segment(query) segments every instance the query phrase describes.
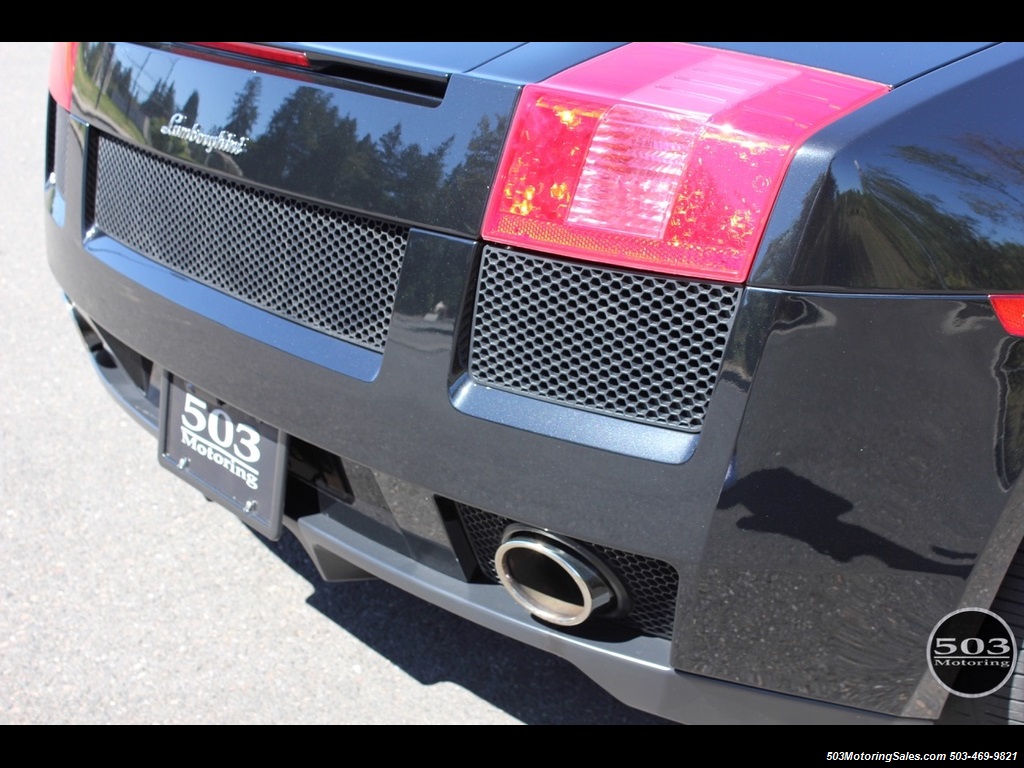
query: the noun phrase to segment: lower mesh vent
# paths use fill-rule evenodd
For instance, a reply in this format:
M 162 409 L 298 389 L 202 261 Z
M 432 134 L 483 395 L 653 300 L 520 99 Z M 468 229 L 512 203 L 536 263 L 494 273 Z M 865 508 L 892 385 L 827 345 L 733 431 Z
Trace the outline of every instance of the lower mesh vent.
M 718 374 L 741 288 L 611 270 L 539 257 L 489 246 L 483 252 L 470 346 L 469 371 L 474 380 L 487 385 L 626 418 L 694 431 L 700 430 Z
M 597 556 L 618 576 L 631 598 L 631 610 L 626 616 L 615 620 L 627 624 L 646 634 L 668 639 L 672 636 L 679 579 L 676 570 L 667 563 L 649 557 L 586 542 L 579 543 Z M 474 507 L 455 502 L 455 508 L 481 569 L 491 581 L 499 582 L 494 560 L 504 532 L 514 521 Z
M 393 309 L 395 292 L 409 234 L 408 229 L 278 195 L 174 163 L 102 136 L 96 143 L 95 187 L 92 194 L 94 222 L 100 230 L 141 254 L 212 287 L 311 328 L 375 350 L 383 350 Z

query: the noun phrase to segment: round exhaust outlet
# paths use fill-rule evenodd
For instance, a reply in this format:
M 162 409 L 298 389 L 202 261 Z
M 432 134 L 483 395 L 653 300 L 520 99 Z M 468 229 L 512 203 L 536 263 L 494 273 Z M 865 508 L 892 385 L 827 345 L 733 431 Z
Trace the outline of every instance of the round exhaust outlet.
M 509 526 L 495 555 L 495 564 L 500 581 L 515 601 L 537 618 L 562 626 L 577 626 L 597 614 L 609 615 L 623 612 L 626 602 L 626 591 L 612 572 L 594 556 L 568 541 L 545 531 L 521 526 Z

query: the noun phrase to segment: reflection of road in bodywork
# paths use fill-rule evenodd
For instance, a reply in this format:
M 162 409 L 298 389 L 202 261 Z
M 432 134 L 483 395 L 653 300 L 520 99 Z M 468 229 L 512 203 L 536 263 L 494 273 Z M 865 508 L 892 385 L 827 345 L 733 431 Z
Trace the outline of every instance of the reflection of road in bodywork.
M 1024 428 L 1024 344 L 1019 339 L 1009 340 L 1001 354 L 998 369 L 998 377 L 1000 385 L 1000 409 L 995 458 L 1000 478 L 1005 488 L 1009 488 L 1017 478 L 1024 467 L 1024 440 L 1021 433 Z
M 845 293 L 805 292 L 781 297 L 756 366 L 733 459 L 736 482 L 723 490 L 707 536 L 675 662 L 684 670 L 863 707 L 938 716 L 945 693 L 923 700 L 915 692 L 933 679 L 925 664 L 925 640 L 938 620 L 967 600 L 990 600 L 1003 574 L 979 568 L 992 529 L 1009 500 L 994 463 L 1000 392 L 997 366 L 1007 337 L 984 299 L 867 297 Z M 882 700 L 881 692 L 899 688 L 901 698 Z
M 728 508 L 740 504 L 752 514 L 737 520 L 737 527 L 744 530 L 784 535 L 804 542 L 819 552 L 841 562 L 849 562 L 857 556 L 873 556 L 894 569 L 967 577 L 971 569 L 970 565 L 951 565 L 932 560 L 884 538 L 864 527 L 843 522 L 837 518 L 854 508 L 849 501 L 784 468 L 755 471 L 741 479 L 722 495 L 721 508 Z M 952 559 L 974 559 L 974 554 L 953 552 L 933 547 L 936 553 Z

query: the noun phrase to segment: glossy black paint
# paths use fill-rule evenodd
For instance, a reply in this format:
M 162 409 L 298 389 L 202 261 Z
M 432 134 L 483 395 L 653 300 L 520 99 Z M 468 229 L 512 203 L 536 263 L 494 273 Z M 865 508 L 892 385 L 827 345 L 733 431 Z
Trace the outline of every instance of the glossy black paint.
M 651 461 L 620 446 L 606 450 L 561 429 L 524 397 L 503 402 L 507 418 L 481 418 L 458 404 L 458 325 L 479 255 L 478 224 L 515 94 L 515 73 L 536 77 L 531 43 L 479 67 L 495 80 L 454 74 L 440 106 L 366 85 L 228 70 L 222 93 L 241 97 L 253 76 L 273 117 L 253 134 L 255 151 L 216 172 L 413 225 L 386 351 L 382 356 L 293 326 L 178 276 L 92 231 L 82 216 L 87 130 L 102 129 L 201 166 L 206 158 L 113 125 L 118 93 L 140 109 L 161 87 L 133 93 L 131 83 L 169 67 L 177 99 L 195 89 L 206 125 L 225 125 L 233 104 L 228 97 L 212 112 L 210 63 L 162 50 L 128 46 L 96 49 L 128 67 L 127 91 L 97 75 L 109 102 L 84 89 L 75 94 L 78 118 L 61 137 L 61 188 L 48 187 L 47 239 L 52 270 L 82 315 L 143 357 L 303 440 L 343 459 L 356 502 L 293 522 L 299 535 L 473 619 L 568 657 L 626 701 L 689 722 L 705 717 L 702 701 L 681 696 L 696 690 L 739 718 L 808 718 L 806 701 L 774 707 L 748 686 L 894 715 L 935 718 L 945 698 L 925 669 L 924 641 L 938 619 L 965 602 L 991 600 L 1012 550 L 990 546 L 996 533 L 1024 525 L 1018 495 L 1024 458 L 1022 344 L 1005 335 L 982 292 L 1024 284 L 1013 256 L 1024 242 L 1018 218 L 1005 213 L 1020 181 L 966 187 L 945 169 L 987 157 L 963 140 L 969 116 L 949 109 L 954 97 L 995 110 L 999 85 L 1020 75 L 1017 49 L 991 48 L 916 80 L 824 131 L 798 159 L 782 193 L 735 323 L 704 430 L 672 461 Z M 435 498 L 459 500 L 518 521 L 671 562 L 681 576 L 675 639 L 640 638 L 620 643 L 563 634 L 527 619 L 496 586 L 473 584 Z M 374 198 L 340 178 L 347 162 L 376 162 Z M 956 248 L 924 247 L 923 238 L 940 227 L 968 233 Z M 990 134 L 1008 146 L 1016 119 Z M 288 132 L 288 115 L 321 129 Z M 859 714 L 825 707 L 823 717 L 858 719 Z M 538 44 L 545 63 L 557 60 L 555 44 Z M 941 167 L 917 159 L 942 152 L 951 156 Z M 652 435 L 671 441 L 678 433 L 651 426 Z M 1012 167 L 988 155 L 986 171 Z M 989 195 L 969 206 L 964 189 Z M 722 685 L 672 670 L 743 684 Z M 915 66 L 937 68 L 934 52 Z M 434 169 L 412 181 L 409 168 Z M 576 411 L 554 405 L 569 422 Z
M 1024 286 L 1024 219 L 1019 214 L 1023 198 L 1024 104 L 1011 95 L 1024 75 L 1020 46 L 1003 43 L 918 78 L 817 134 L 800 152 L 785 183 L 750 278 L 753 284 L 838 291 L 945 292 L 1013 292 Z
M 992 597 L 1001 577 L 976 568 L 995 528 L 1024 522 L 1010 489 L 1019 475 L 1019 458 L 1013 459 L 1012 479 L 1004 467 L 1023 447 L 1016 427 L 1008 434 L 1005 413 L 1018 407 L 1019 394 L 1007 385 L 1005 361 L 1018 342 L 1008 339 L 985 300 L 865 297 L 789 293 L 780 300 L 746 406 L 731 469 L 734 479 L 723 488 L 698 570 L 695 602 L 674 656 L 678 666 L 739 681 L 820 696 L 867 708 L 898 712 L 921 682 L 930 683 L 920 646 L 905 639 L 927 636 L 937 619 L 962 602 L 969 576 Z M 871 679 L 873 684 L 852 688 L 850 681 Z
M 275 75 L 260 68 L 223 67 L 214 81 L 209 80 L 209 61 L 159 48 L 146 49 L 120 44 L 82 43 L 81 68 L 91 82 L 76 101 L 84 117 L 128 141 L 232 177 L 244 178 L 264 187 L 405 223 L 465 235 L 476 234 L 518 87 L 511 84 L 452 75 L 442 102 L 364 83 L 290 71 Z M 185 128 L 199 124 L 204 132 L 216 134 L 223 130 L 248 139 L 246 151 L 233 158 L 161 133 L 175 114 L 181 113 Z
M 845 41 L 822 42 L 710 42 L 701 44 L 777 59 L 842 73 L 897 87 L 924 74 L 969 56 L 995 44 L 991 42 L 922 42 L 904 43 Z

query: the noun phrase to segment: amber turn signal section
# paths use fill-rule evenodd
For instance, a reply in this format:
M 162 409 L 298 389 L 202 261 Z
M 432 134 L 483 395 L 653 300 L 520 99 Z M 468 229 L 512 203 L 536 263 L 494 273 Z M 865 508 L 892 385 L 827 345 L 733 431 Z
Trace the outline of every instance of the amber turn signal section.
M 483 237 L 489 241 L 619 266 L 733 282 L 745 281 L 783 178 L 795 152 L 817 130 L 889 91 L 886 85 L 798 65 L 684 43 L 632 43 L 524 89 L 515 114 L 483 224 Z

